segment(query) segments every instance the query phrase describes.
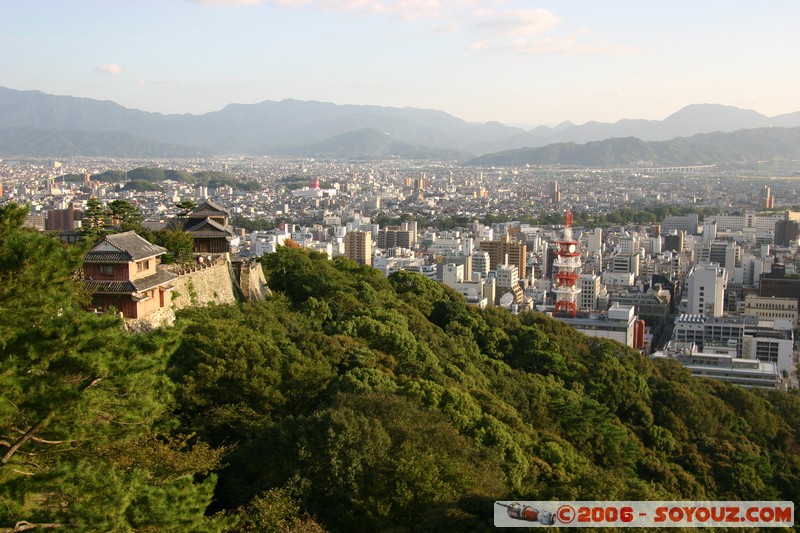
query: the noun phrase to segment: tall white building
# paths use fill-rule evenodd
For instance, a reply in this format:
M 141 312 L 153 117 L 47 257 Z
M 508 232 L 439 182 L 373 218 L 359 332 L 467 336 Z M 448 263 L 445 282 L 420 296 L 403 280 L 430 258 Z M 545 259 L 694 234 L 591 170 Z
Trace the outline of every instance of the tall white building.
M 511 293 L 514 297 L 513 302 L 518 303 L 522 303 L 524 294 L 522 288 L 519 284 L 519 277 L 516 265 L 499 265 L 496 269 L 497 276 L 496 279 L 497 295 L 500 297 L 507 293 Z
M 579 298 L 579 310 L 593 310 L 597 309 L 597 300 L 601 290 L 601 279 L 599 275 L 592 273 L 590 274 L 581 274 L 578 279 L 578 285 L 580 289 Z
M 620 238 L 618 245 L 619 251 L 622 254 L 638 254 L 639 250 L 640 242 L 638 237 L 634 235 Z
M 610 258 L 611 266 L 611 271 L 617 273 L 631 273 L 635 277 L 639 275 L 639 254 L 618 254 Z
M 587 232 L 587 251 L 596 254 L 602 252 L 602 228 L 596 228 L 590 232 Z
M 710 263 L 701 263 L 692 268 L 686 279 L 688 314 L 722 317 L 725 305 L 725 290 L 727 286 L 728 278 L 726 268 Z
M 472 254 L 472 272 L 477 273 L 480 278 L 486 278 L 490 270 L 490 260 L 489 255 L 486 251 L 476 250 Z M 471 278 L 476 279 L 474 275 Z
M 443 283 L 457 291 L 465 297 L 467 303 L 473 304 L 483 308 L 489 305 L 493 305 L 496 297 L 495 284 L 495 280 L 480 278 L 474 281 L 465 280 L 465 274 L 464 265 L 449 263 L 444 265 L 443 270 Z

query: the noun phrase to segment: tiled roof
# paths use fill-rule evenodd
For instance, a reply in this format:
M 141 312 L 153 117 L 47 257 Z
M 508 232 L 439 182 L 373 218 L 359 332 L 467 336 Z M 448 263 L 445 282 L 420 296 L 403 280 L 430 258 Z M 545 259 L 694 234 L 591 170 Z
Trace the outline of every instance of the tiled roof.
M 230 216 L 230 212 L 226 209 L 209 199 L 205 201 L 197 207 L 191 211 L 188 215 L 191 218 L 205 217 L 211 214 Z
M 130 294 L 137 292 L 135 286 L 129 281 L 108 281 L 86 280 L 84 283 L 87 290 L 92 293 L 115 294 Z
M 177 278 L 176 274 L 166 271 L 159 270 L 153 275 L 131 281 L 138 291 L 147 290 L 156 286 L 164 284 Z
M 88 252 L 85 257 L 85 261 L 93 262 L 86 257 L 95 257 L 91 254 L 118 254 L 111 256 L 104 256 L 106 261 L 117 262 L 124 262 L 137 261 L 162 254 L 166 252 L 165 248 L 152 244 L 132 231 L 120 233 L 108 235 L 99 243 Z M 116 248 L 118 252 L 103 250 L 102 249 L 106 243 Z M 102 250 L 95 250 L 100 247 Z
M 231 227 L 222 225 L 209 218 L 206 218 L 184 229 L 196 237 L 210 237 L 231 236 L 233 235 L 233 231 Z
M 177 275 L 166 271 L 159 271 L 156 273 L 146 277 L 134 280 L 116 280 L 112 281 L 92 280 L 88 280 L 84 281 L 86 289 L 93 293 L 116 294 L 131 294 L 151 289 L 169 282 L 177 278 Z
M 126 252 L 95 251 L 94 251 L 88 251 L 84 257 L 84 262 L 89 263 L 128 263 L 132 261 L 130 254 Z

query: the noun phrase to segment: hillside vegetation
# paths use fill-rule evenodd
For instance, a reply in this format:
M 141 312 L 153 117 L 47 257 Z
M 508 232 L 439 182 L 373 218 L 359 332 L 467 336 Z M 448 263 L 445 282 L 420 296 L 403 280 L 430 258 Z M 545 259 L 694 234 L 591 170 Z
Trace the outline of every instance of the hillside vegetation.
M 454 292 L 421 276 L 403 271 L 385 279 L 377 270 L 302 249 L 285 247 L 261 260 L 274 295 L 264 302 L 181 310 L 176 326 L 144 335 L 127 335 L 116 318 L 81 312 L 81 296 L 71 272 L 78 266 L 78 253 L 41 234 L 21 229 L 20 210 L 13 206 L 0 209 L 0 383 L 4 392 L 0 405 L 0 528 L 21 521 L 69 524 L 80 530 L 277 531 L 296 528 L 308 531 L 451 531 L 492 529 L 493 501 L 505 499 L 536 500 L 793 500 L 800 494 L 800 398 L 796 393 L 752 392 L 719 382 L 695 380 L 677 364 L 653 362 L 615 342 L 588 338 L 539 313 L 512 315 L 500 309 L 475 310 Z
M 614 138 L 582 144 L 570 143 L 557 143 L 538 148 L 522 148 L 485 155 L 473 159 L 468 163 L 478 165 L 520 166 L 528 164 L 537 165 L 558 165 L 588 167 L 632 166 L 636 167 L 702 165 L 714 164 L 747 163 L 776 160 L 800 160 L 800 128 L 758 128 L 725 133 L 718 132 L 677 138 L 671 140 L 646 142 L 634 137 Z
M 92 180 L 107 183 L 126 182 L 126 189 L 143 190 L 160 190 L 159 184 L 167 180 L 182 183 L 215 188 L 226 186 L 230 186 L 237 190 L 246 191 L 257 191 L 263 187 L 254 180 L 238 180 L 233 176 L 227 173 L 219 171 L 202 171 L 191 173 L 179 170 L 144 167 L 138 167 L 128 171 L 116 170 L 109 170 L 91 176 Z M 62 177 L 65 181 L 81 183 L 84 178 L 82 174 L 67 174 Z

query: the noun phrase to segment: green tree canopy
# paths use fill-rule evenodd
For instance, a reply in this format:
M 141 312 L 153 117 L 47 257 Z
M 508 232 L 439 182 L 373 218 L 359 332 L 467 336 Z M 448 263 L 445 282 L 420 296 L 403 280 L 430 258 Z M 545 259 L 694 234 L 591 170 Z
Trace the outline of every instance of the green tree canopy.
M 11 527 L 20 522 L 57 525 L 85 531 L 108 530 L 219 530 L 229 522 L 203 516 L 213 492 L 215 476 L 208 476 L 220 459 L 220 452 L 190 438 L 171 438 L 170 408 L 172 404 L 172 387 L 165 375 L 166 363 L 177 341 L 174 331 L 159 331 L 146 335 L 128 335 L 117 316 L 88 314 L 81 308 L 85 300 L 76 276 L 82 247 L 66 248 L 55 238 L 21 227 L 26 210 L 12 203 L 0 208 L 0 391 L 0 527 Z

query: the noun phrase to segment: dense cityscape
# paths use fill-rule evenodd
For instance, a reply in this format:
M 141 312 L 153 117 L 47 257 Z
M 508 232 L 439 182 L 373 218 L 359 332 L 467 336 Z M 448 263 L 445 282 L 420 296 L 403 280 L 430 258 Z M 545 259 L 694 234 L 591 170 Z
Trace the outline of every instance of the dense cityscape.
M 174 0 L 166 2 L 10 1 L 2 5 L 0 105 L 0 533 L 29 531 L 223 533 L 487 533 L 500 527 L 797 528 L 800 497 L 800 132 L 799 2 L 573 2 L 514 0 Z
M 505 307 L 515 313 L 530 309 L 554 315 L 590 335 L 612 338 L 655 357 L 673 357 L 698 374 L 749 386 L 786 389 L 797 387 L 794 335 L 798 322 L 798 226 L 800 199 L 797 176 L 776 174 L 775 167 L 694 167 L 601 169 L 467 167 L 453 163 L 406 160 L 366 161 L 231 157 L 205 160 L 110 160 L 79 158 L 63 160 L 7 160 L 2 162 L 3 202 L 14 201 L 30 205 L 27 225 L 75 241 L 92 197 L 105 205 L 120 200 L 133 204 L 142 215 L 144 228 L 161 231 L 182 211 L 176 206 L 187 201 L 197 205 L 209 200 L 224 212 L 225 251 L 237 258 L 259 258 L 289 241 L 332 257 L 344 256 L 388 274 L 402 270 L 414 271 L 454 288 L 472 305 Z M 563 313 L 558 243 L 568 211 L 579 257 L 568 285 L 574 286 L 570 313 Z M 165 178 L 164 171 L 212 173 L 223 180 L 211 186 Z

